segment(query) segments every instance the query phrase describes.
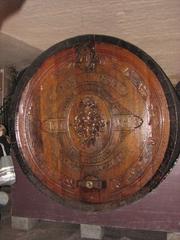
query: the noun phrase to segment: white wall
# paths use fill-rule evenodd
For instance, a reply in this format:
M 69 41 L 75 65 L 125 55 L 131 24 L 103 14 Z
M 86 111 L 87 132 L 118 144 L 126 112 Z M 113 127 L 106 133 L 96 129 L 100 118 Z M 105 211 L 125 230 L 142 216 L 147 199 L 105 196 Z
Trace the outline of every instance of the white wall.
M 178 0 L 127 0 L 51 0 L 26 0 L 21 9 L 15 14 L 7 19 L 3 24 L 1 30 L 15 38 L 19 39 L 36 48 L 44 50 L 55 43 L 70 37 L 82 34 L 93 33 L 103 34 L 115 36 L 131 42 L 141 48 L 149 54 L 159 63 L 174 84 L 180 79 L 180 1 Z

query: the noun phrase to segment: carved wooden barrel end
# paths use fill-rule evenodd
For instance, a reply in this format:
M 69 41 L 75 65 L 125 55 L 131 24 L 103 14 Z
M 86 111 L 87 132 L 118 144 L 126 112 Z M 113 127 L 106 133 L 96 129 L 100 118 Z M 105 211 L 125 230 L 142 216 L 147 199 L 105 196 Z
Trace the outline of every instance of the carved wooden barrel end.
M 24 172 L 38 188 L 65 205 L 84 210 L 94 211 L 112 209 L 131 202 L 142 197 L 158 185 L 164 178 L 172 167 L 179 154 L 180 140 L 178 136 L 180 129 L 179 103 L 174 90 L 167 77 L 155 61 L 140 49 L 129 43 L 113 37 L 97 35 L 84 35 L 63 41 L 55 45 L 40 55 L 27 69 L 22 75 L 13 98 L 12 104 L 10 124 L 14 152 Z

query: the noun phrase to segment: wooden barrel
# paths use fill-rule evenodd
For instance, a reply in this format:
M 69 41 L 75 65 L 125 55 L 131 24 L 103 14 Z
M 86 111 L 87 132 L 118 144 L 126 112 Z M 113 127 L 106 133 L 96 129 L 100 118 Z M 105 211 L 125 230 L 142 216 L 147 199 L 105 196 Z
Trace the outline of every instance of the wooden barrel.
M 153 189 L 162 181 L 172 167 L 178 156 L 180 148 L 180 121 L 179 108 L 180 104 L 175 92 L 168 78 L 156 62 L 142 50 L 127 42 L 113 37 L 98 35 L 83 35 L 60 42 L 41 54 L 26 70 L 21 77 L 13 98 L 12 104 L 10 124 L 14 152 L 24 172 L 35 185 L 41 190 L 65 205 L 85 210 L 96 211 L 116 208 L 140 198 Z

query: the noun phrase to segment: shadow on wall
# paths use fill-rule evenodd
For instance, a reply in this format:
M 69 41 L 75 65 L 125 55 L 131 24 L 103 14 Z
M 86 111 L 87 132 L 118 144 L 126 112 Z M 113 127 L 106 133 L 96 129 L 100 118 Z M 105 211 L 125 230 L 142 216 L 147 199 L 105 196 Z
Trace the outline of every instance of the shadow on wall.
M 21 8 L 25 2 L 27 0 L 0 0 L 0 29 L 1 29 L 3 22 L 10 16 L 14 14 L 21 9 Z

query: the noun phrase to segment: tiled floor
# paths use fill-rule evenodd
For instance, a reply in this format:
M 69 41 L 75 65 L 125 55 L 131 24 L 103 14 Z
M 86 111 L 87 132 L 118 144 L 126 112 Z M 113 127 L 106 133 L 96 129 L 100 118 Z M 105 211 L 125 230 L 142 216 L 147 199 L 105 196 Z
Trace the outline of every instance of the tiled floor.
M 25 231 L 12 229 L 10 223 L 9 224 L 6 220 L 6 223 L 1 223 L 0 226 L 0 240 L 79 240 L 81 239 L 80 234 L 80 226 L 75 224 L 60 223 L 54 222 L 45 222 L 39 221 L 34 228 L 28 231 Z M 157 232 L 141 231 L 123 230 L 111 228 L 105 228 L 105 235 L 103 239 L 104 240 L 160 240 L 166 240 L 166 233 Z

